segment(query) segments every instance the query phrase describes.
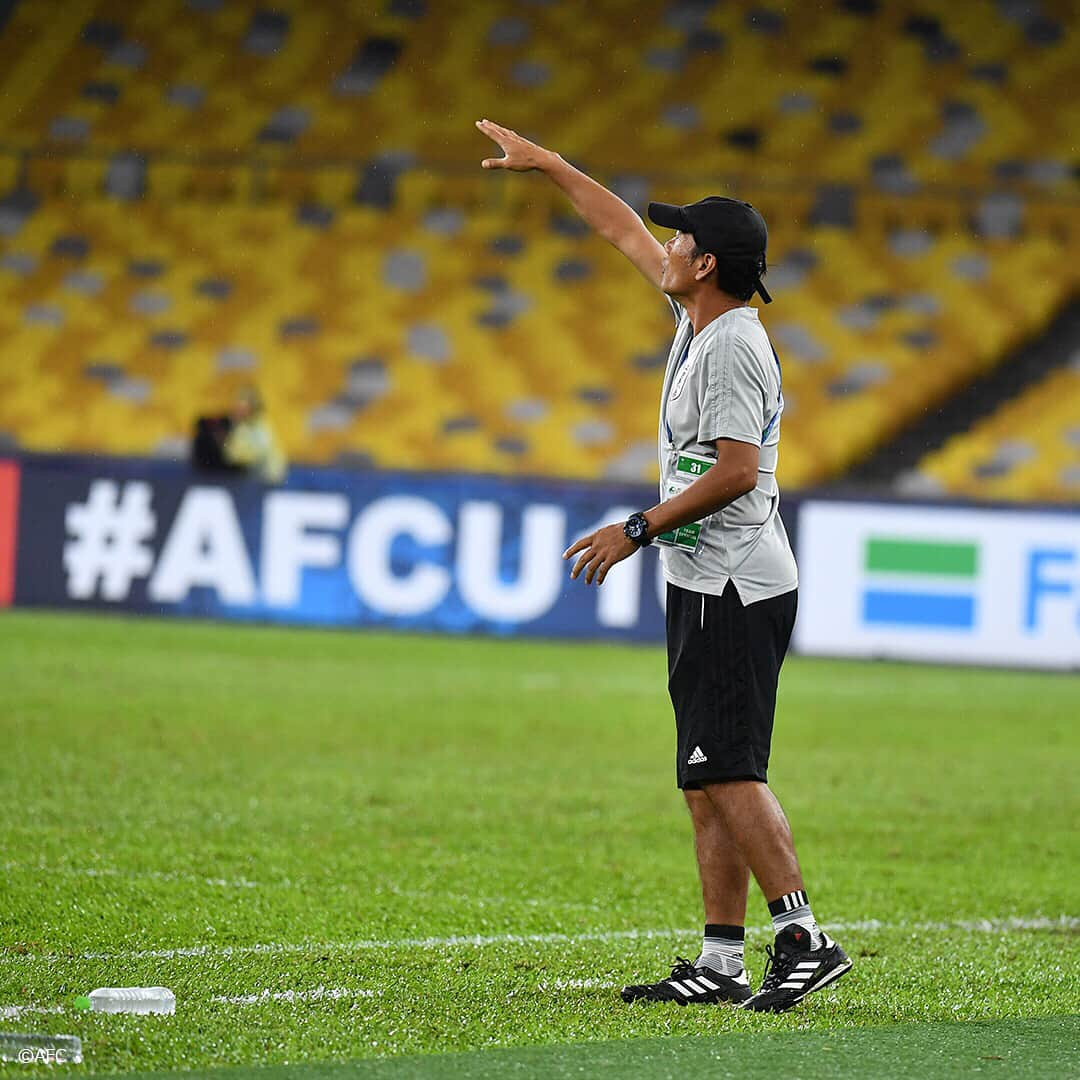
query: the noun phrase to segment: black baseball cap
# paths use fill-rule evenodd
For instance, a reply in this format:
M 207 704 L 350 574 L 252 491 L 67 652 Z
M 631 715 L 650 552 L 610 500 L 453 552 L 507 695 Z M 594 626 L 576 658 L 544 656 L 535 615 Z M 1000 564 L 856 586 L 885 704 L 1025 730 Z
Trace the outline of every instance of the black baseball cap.
M 771 303 L 771 297 L 761 281 L 761 275 L 765 272 L 768 235 L 766 223 L 760 212 L 749 203 L 725 197 L 710 196 L 694 203 L 683 206 L 653 202 L 648 205 L 648 218 L 657 225 L 691 234 L 700 248 L 719 259 L 755 260 L 758 271 L 755 289 L 765 304 Z

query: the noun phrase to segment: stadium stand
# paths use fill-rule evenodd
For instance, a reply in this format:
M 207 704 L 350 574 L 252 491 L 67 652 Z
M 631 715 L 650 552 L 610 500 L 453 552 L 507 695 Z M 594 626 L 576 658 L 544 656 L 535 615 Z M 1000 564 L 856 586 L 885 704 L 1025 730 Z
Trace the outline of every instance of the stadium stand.
M 670 331 L 667 314 L 619 257 L 581 229 L 541 180 L 480 175 L 476 164 L 490 150 L 471 122 L 487 111 L 584 162 L 639 208 L 650 197 L 686 202 L 718 188 L 754 201 L 771 221 L 769 327 L 784 363 L 786 405 L 782 480 L 795 487 L 836 476 L 902 425 L 1001 360 L 1075 293 L 1080 272 L 1068 254 L 1080 230 L 1073 143 L 1077 47 L 1066 5 L 838 2 L 826 15 L 806 5 L 595 3 L 583 24 L 570 4 L 547 4 L 279 3 L 272 9 L 224 0 L 17 4 L 0 36 L 1 83 L 0 228 L 0 440 L 26 448 L 182 455 L 194 415 L 227 405 L 241 383 L 258 381 L 292 461 L 635 479 L 653 477 L 656 383 Z
M 30 211 L 0 261 L 5 283 L 0 308 L 5 343 L 0 427 L 29 449 L 53 447 L 126 453 L 181 453 L 191 418 L 201 410 L 227 406 L 241 383 L 258 379 L 292 459 L 438 468 L 640 478 L 652 474 L 655 424 L 655 385 L 670 331 L 669 316 L 615 253 L 537 199 L 523 216 L 471 211 L 455 204 L 414 206 L 406 196 L 400 209 L 353 207 L 315 214 L 277 202 L 265 206 L 49 201 Z M 957 387 L 1044 321 L 1068 288 L 1059 247 L 1046 236 L 998 243 L 991 261 L 975 238 L 912 239 L 923 234 L 808 226 L 776 229 L 775 301 L 768 320 L 785 368 L 785 477 L 795 485 L 833 474 L 925 404 Z M 975 281 L 956 271 L 983 265 Z M 1017 279 L 1036 286 L 1016 294 Z
M 949 440 L 940 450 L 927 456 L 920 464 L 919 472 L 939 485 L 940 490 L 959 495 L 1002 500 L 1080 501 L 1080 354 L 1021 395 L 1003 404 L 1000 408 L 967 431 Z
M 1076 104 L 1061 91 L 1075 76 L 1076 53 L 1068 2 L 1031 4 L 929 0 L 907 3 L 843 0 L 824 10 L 818 5 L 603 0 L 590 4 L 587 21 L 575 3 L 455 3 L 276 0 L 273 7 L 227 0 L 74 0 L 16 5 L 0 44 L 4 90 L 0 122 L 6 142 L 22 147 L 91 144 L 105 151 L 172 155 L 260 151 L 272 158 L 371 160 L 392 153 L 461 163 L 477 157 L 471 120 L 500 104 L 522 132 L 555 133 L 565 155 L 632 172 L 649 163 L 711 175 L 751 168 L 762 179 L 808 176 L 849 183 L 873 179 L 887 191 L 942 180 L 958 185 L 995 175 L 1043 190 L 1072 189 Z

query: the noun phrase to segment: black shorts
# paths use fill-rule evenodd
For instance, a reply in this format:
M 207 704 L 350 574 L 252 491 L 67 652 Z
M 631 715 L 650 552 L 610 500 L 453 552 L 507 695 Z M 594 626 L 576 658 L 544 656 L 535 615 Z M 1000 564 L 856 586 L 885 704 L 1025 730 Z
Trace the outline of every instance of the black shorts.
M 706 783 L 736 780 L 766 781 L 779 673 L 788 647 L 796 615 L 797 590 L 744 606 L 730 580 L 721 596 L 698 593 L 668 583 L 666 615 L 670 696 L 674 707 L 677 732 L 677 778 L 680 789 L 697 788 Z

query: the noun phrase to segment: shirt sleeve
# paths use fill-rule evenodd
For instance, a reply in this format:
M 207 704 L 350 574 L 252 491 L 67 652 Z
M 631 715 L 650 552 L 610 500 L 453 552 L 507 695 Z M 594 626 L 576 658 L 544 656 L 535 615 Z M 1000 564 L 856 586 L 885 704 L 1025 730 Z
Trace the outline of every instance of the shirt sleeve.
M 699 422 L 698 442 L 709 443 L 721 437 L 760 446 L 767 421 L 765 415 L 769 391 L 768 377 L 758 354 L 746 340 L 734 334 L 720 334 L 709 345 L 703 359 L 704 389 Z

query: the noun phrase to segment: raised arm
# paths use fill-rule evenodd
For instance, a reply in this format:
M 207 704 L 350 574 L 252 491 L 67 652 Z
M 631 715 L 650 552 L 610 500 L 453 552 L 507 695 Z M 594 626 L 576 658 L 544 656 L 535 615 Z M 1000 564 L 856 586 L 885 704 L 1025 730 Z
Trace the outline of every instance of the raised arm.
M 481 163 L 484 168 L 517 171 L 537 170 L 543 172 L 566 194 L 577 211 L 590 227 L 624 254 L 653 286 L 659 288 L 664 250 L 635 211 L 620 198 L 587 175 L 565 161 L 559 154 L 531 142 L 512 131 L 485 119 L 477 122 L 478 129 L 498 144 L 505 155 L 501 158 L 488 158 Z

